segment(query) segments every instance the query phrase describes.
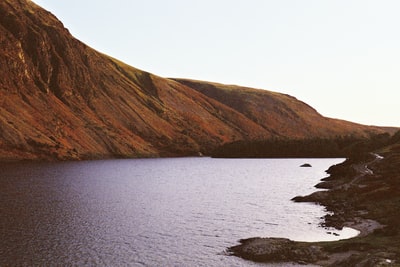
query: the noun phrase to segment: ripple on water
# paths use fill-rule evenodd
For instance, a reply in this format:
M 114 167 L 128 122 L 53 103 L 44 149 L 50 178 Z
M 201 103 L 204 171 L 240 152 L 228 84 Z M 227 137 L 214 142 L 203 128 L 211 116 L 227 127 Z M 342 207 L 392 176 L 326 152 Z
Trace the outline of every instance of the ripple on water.
M 257 159 L 237 160 L 201 158 L 180 158 L 175 159 L 117 160 L 82 162 L 3 164 L 0 185 L 1 216 L 0 221 L 1 246 L 0 265 L 56 265 L 105 266 L 119 265 L 142 266 L 175 266 L 185 265 L 208 266 L 258 266 L 258 264 L 227 256 L 223 252 L 225 248 L 234 245 L 238 239 L 256 236 L 283 237 L 304 241 L 333 240 L 354 235 L 354 230 L 347 228 L 340 231 L 318 227 L 325 212 L 323 207 L 307 203 L 295 203 L 289 200 L 295 196 L 308 194 L 315 190 L 312 186 L 325 176 L 324 169 L 343 160 L 339 159 L 306 159 L 314 168 L 298 168 L 303 159 Z

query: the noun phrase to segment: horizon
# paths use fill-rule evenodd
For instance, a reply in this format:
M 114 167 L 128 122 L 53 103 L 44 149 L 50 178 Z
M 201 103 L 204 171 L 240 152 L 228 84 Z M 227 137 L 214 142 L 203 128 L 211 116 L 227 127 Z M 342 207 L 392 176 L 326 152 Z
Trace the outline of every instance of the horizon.
M 251 2 L 221 0 L 217 2 L 208 0 L 200 3 L 188 3 L 182 0 L 165 2 L 120 0 L 116 2 L 104 1 L 70 1 L 32 0 L 54 14 L 75 37 L 95 49 L 135 67 L 163 77 L 194 79 L 264 89 L 291 95 L 313 107 L 324 116 L 369 125 L 400 127 L 400 106 L 396 103 L 399 96 L 400 80 L 397 73 L 400 69 L 400 37 L 394 34 L 400 25 L 400 19 L 396 12 L 400 7 L 400 2 L 393 1 L 361 0 L 326 2 L 307 0 L 300 3 L 294 0 L 272 1 L 255 0 Z

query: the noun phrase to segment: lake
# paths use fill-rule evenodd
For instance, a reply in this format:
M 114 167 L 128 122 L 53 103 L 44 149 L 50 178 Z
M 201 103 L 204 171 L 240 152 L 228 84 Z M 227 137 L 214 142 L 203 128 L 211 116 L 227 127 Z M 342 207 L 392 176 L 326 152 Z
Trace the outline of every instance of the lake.
M 305 195 L 315 191 L 314 185 L 328 175 L 324 172 L 330 166 L 343 161 L 343 159 L 215 159 L 205 158 L 135 159 L 50 163 L 0 163 L 0 265 L 37 266 L 73 265 L 84 266 L 260 266 L 254 263 L 223 254 L 226 248 L 236 244 L 238 239 L 258 236 L 273 237 L 284 237 L 300 241 L 335 240 L 356 235 L 357 231 L 349 228 L 339 231 L 320 227 L 321 219 L 326 213 L 324 207 L 308 203 L 295 203 L 289 200 L 298 195 Z M 305 162 L 310 163 L 312 168 L 298 167 Z M 328 230 L 339 235 L 327 234 Z

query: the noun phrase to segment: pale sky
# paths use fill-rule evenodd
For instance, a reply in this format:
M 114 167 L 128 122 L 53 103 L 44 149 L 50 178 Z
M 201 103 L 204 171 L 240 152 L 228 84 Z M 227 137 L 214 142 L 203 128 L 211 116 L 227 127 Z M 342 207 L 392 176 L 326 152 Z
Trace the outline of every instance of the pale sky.
M 290 94 L 312 106 L 325 116 L 371 125 L 400 126 L 400 0 L 394 0 L 111 0 L 33 0 L 38 4 L 55 14 L 74 36 L 97 50 L 119 59 L 130 65 L 164 77 L 188 78 L 254 87 Z

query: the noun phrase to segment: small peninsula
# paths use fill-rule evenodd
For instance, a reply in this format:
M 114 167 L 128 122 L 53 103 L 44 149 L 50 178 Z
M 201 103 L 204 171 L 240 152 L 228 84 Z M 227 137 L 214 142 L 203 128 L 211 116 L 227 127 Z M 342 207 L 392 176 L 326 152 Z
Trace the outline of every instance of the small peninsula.
M 240 241 L 240 245 L 235 246 L 228 249 L 231 254 L 246 259 L 259 262 L 293 262 L 301 264 L 314 264 L 322 266 L 400 266 L 400 233 L 399 229 L 400 221 L 399 211 L 400 207 L 400 196 L 399 192 L 400 184 L 400 143 L 396 143 L 377 150 L 376 153 L 368 153 L 347 159 L 344 163 L 333 166 L 327 171 L 330 175 L 315 187 L 329 190 L 323 191 L 318 191 L 310 195 L 295 197 L 293 201 L 304 202 L 313 202 L 325 206 L 329 214 L 325 216 L 323 226 L 336 228 L 340 229 L 345 226 L 354 228 L 360 231 L 359 236 L 349 239 L 330 242 L 297 242 L 281 238 L 251 238 Z

